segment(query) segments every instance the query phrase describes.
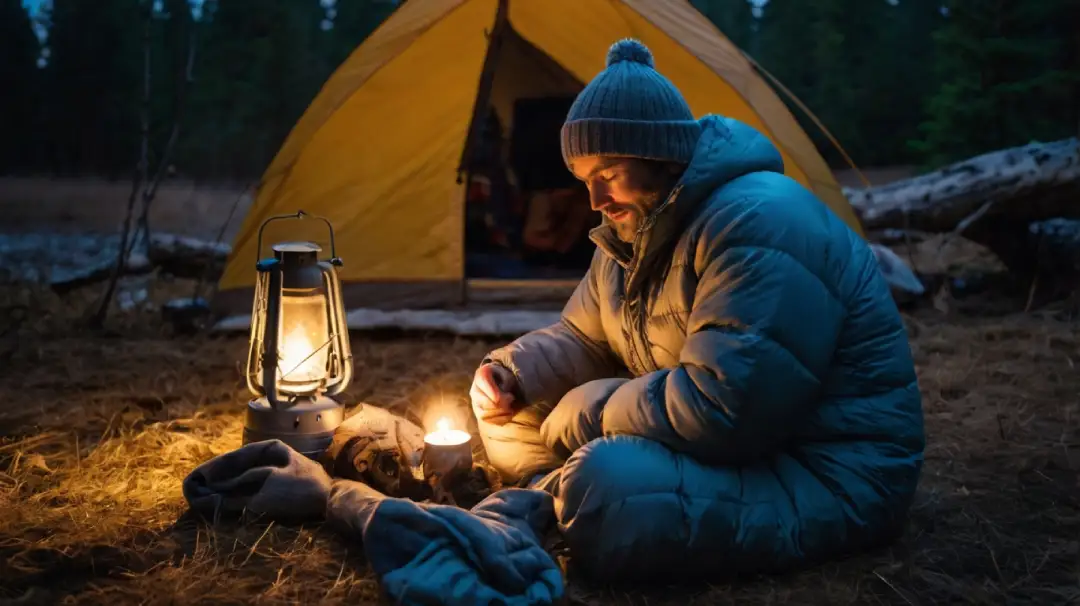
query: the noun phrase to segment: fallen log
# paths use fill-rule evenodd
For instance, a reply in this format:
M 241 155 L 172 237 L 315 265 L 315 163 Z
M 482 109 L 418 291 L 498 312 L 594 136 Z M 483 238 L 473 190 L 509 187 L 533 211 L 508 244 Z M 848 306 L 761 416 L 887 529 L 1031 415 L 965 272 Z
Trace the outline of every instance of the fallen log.
M 869 242 L 885 245 L 905 244 L 921 242 L 930 239 L 937 235 L 932 233 L 915 230 L 909 230 L 890 228 L 880 230 L 866 231 L 866 237 Z
M 115 259 L 119 252 L 119 239 L 116 235 L 47 233 L 0 234 L 0 281 L 42 283 L 61 293 L 108 279 L 115 265 Z M 145 274 L 155 270 L 185 278 L 199 278 L 205 276 L 209 280 L 216 280 L 222 272 L 230 250 L 230 245 L 163 233 L 153 235 L 146 247 L 131 251 L 125 264 L 125 275 Z
M 101 282 L 110 278 L 115 268 L 115 262 L 99 259 L 85 264 L 77 264 L 65 266 L 53 266 L 49 279 L 49 286 L 59 294 L 64 294 L 82 287 Z M 124 266 L 124 276 L 132 276 L 145 274 L 151 272 L 153 267 L 145 255 L 138 252 L 131 252 L 128 256 Z M 119 247 L 114 245 L 112 249 L 115 254 L 119 254 Z
M 869 233 L 924 232 L 958 235 L 988 248 L 1021 281 L 1031 281 L 1039 273 L 1046 285 L 1057 280 L 1045 271 L 1048 257 L 1060 253 L 1060 246 L 1039 251 L 1028 226 L 1051 219 L 1080 217 L 1080 143 L 1076 137 L 1049 143 L 1037 143 L 984 154 L 920 176 L 866 189 L 846 189 L 845 193 Z M 1056 290 L 1069 287 L 1064 284 L 1052 287 Z
M 985 218 L 1005 216 L 1024 226 L 1032 222 L 1062 216 L 1080 216 L 1080 209 L 1076 203 L 1080 198 L 1080 145 L 1076 137 L 1048 143 L 1035 143 L 980 155 L 926 174 L 880 186 L 862 189 L 845 188 L 845 193 L 866 230 L 904 229 L 931 232 L 951 232 Z
M 219 278 L 224 269 L 231 247 L 227 244 L 164 233 L 153 233 L 150 239 L 147 252 L 147 256 L 151 264 L 163 272 L 182 278 L 197 279 L 204 278 L 212 281 Z

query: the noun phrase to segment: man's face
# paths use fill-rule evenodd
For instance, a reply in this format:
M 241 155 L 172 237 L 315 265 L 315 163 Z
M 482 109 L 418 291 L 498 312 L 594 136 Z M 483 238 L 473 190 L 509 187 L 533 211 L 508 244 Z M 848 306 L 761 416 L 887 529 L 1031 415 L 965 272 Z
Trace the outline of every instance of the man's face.
M 641 224 L 647 215 L 667 197 L 675 181 L 676 173 L 673 167 L 660 163 L 631 158 L 589 156 L 574 159 L 571 163 L 571 168 L 576 177 L 585 183 L 589 191 L 591 208 L 602 213 L 622 241 L 632 243 Z

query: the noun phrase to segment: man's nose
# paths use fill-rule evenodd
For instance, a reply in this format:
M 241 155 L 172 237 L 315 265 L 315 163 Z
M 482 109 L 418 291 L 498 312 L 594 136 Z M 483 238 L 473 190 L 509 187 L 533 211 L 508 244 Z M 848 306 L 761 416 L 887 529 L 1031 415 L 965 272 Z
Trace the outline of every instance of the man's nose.
M 605 188 L 601 186 L 595 186 L 589 189 L 590 203 L 592 210 L 597 211 L 601 211 L 611 203 L 611 200 Z

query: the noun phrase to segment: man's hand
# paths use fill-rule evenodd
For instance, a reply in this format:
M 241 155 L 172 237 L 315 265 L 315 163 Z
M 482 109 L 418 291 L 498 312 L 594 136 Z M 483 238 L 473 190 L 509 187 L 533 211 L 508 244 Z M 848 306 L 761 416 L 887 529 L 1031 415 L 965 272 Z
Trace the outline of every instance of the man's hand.
M 508 422 L 514 414 L 517 403 L 513 394 L 516 390 L 516 378 L 508 368 L 498 364 L 489 363 L 481 366 L 476 370 L 470 392 L 474 414 L 479 420 L 498 425 L 502 425 Z

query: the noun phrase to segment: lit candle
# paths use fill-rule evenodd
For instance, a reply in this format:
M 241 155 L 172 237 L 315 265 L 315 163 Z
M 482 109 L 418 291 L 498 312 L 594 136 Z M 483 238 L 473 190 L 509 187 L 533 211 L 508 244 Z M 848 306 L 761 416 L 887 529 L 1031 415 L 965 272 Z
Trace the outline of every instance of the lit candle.
M 469 441 L 472 437 L 467 432 L 451 428 L 449 419 L 443 417 L 438 420 L 436 424 L 436 431 L 428 433 L 425 437 L 426 444 L 444 446 L 450 446 L 459 445 Z
M 449 419 L 443 417 L 436 424 L 436 430 L 425 435 L 425 445 L 423 459 L 423 473 L 426 480 L 435 480 L 445 487 L 457 477 L 471 471 L 473 462 L 470 442 L 472 437 L 468 432 L 451 428 Z

